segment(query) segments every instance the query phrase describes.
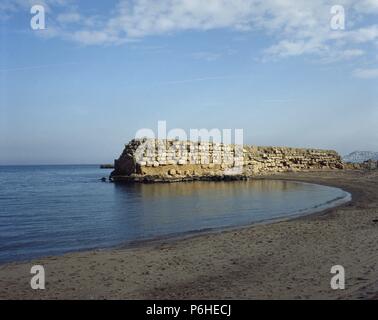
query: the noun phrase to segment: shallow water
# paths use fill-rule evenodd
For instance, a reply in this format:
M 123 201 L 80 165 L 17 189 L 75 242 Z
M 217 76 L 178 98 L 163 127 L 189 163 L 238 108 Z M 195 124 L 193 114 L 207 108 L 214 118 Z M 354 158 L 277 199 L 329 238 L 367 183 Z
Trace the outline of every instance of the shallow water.
M 141 240 L 193 231 L 234 226 L 299 215 L 322 210 L 347 199 L 351 196 L 340 189 L 310 184 L 280 181 L 196 182 L 169 184 L 151 184 L 121 185 L 101 182 L 99 178 L 109 175 L 110 170 L 102 170 L 95 166 L 26 166 L 22 167 L 0 167 L 0 262 L 28 259 L 86 249 L 111 247 L 129 241 Z

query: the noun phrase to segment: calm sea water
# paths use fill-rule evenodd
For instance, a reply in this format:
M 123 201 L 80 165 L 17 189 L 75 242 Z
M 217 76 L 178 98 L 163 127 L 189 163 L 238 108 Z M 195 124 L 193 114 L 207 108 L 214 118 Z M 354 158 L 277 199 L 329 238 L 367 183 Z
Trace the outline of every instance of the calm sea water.
M 110 247 L 127 242 L 211 228 L 234 226 L 321 210 L 349 196 L 346 192 L 338 189 L 317 185 L 278 181 L 208 182 L 144 185 L 146 184 L 122 185 L 101 182 L 100 178 L 109 175 L 110 170 L 102 170 L 95 166 L 36 166 L 14 167 L 0 167 L 0 262 L 21 260 L 85 249 Z

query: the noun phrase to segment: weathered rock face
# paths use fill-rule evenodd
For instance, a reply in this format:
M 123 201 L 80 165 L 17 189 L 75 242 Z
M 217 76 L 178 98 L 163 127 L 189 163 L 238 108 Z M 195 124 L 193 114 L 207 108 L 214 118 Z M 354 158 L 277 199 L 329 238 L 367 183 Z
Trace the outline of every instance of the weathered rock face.
M 277 147 L 262 147 L 233 145 L 204 142 L 197 142 L 170 140 L 135 139 L 125 146 L 124 150 L 119 159 L 115 161 L 115 169 L 110 176 L 115 181 L 142 181 L 146 182 L 167 181 L 206 180 L 241 179 L 256 175 L 293 171 L 334 169 L 344 169 L 341 158 L 335 151 L 327 150 L 308 149 Z
M 361 163 L 349 162 L 344 163 L 344 167 L 347 169 L 352 170 L 377 170 L 378 168 L 378 160 L 368 160 Z
M 365 169 L 370 170 L 374 170 L 378 169 L 378 160 L 369 160 L 365 161 L 362 165 Z

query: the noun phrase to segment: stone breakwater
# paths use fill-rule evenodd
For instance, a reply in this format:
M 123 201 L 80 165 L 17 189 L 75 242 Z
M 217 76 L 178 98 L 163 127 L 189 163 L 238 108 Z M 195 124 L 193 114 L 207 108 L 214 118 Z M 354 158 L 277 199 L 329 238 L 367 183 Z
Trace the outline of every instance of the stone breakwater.
M 374 160 L 370 159 L 361 163 L 354 163 L 346 162 L 344 165 L 345 168 L 351 170 L 378 170 L 378 160 Z
M 111 180 L 117 182 L 167 182 L 201 180 L 238 180 L 260 175 L 294 171 L 345 169 L 338 152 L 327 150 L 280 147 L 263 147 L 205 142 L 198 142 L 171 140 L 141 139 L 135 139 L 126 145 L 124 151 L 114 164 L 114 170 L 111 175 Z

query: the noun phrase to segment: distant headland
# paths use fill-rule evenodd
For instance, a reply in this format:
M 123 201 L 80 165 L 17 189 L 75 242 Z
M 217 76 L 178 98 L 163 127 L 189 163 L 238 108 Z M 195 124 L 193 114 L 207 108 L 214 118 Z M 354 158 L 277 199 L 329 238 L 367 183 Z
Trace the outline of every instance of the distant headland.
M 100 167 L 102 169 L 114 169 L 114 165 L 112 164 L 101 164 Z

